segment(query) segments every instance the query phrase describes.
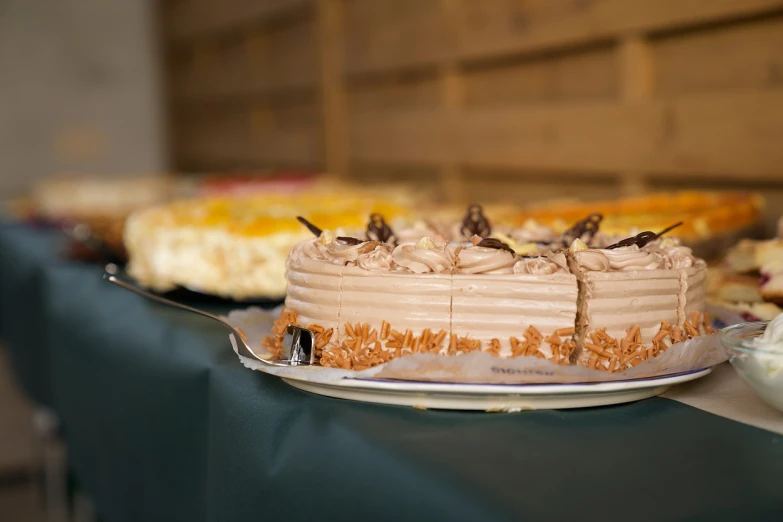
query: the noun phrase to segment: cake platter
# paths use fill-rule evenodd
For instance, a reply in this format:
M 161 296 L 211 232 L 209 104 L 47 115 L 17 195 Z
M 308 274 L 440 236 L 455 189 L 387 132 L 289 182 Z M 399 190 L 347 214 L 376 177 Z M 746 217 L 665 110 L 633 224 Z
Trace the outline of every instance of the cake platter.
M 694 380 L 712 373 L 712 367 L 658 377 L 620 381 L 573 384 L 466 384 L 367 379 L 343 379 L 329 384 L 291 377 L 282 378 L 285 382 L 298 389 L 324 396 L 366 402 L 429 409 L 469 410 L 495 412 L 511 412 L 544 409 L 570 409 L 610 405 L 631 402 L 660 395 L 674 385 Z

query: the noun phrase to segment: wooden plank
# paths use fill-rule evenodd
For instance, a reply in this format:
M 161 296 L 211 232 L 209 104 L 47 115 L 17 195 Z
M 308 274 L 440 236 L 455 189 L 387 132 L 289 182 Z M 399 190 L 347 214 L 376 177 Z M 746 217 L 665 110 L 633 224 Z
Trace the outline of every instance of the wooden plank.
M 250 155 L 256 162 L 266 162 L 277 165 L 323 165 L 323 134 L 319 108 L 315 105 L 308 104 L 289 108 L 260 108 L 251 113 L 251 148 Z
M 350 75 L 390 69 L 398 69 L 426 64 L 433 65 L 440 61 L 448 52 L 443 21 L 438 10 L 437 0 L 343 0 L 345 17 L 345 72 Z
M 631 36 L 621 40 L 619 48 L 619 60 L 621 83 L 621 94 L 624 101 L 631 104 L 648 101 L 653 96 L 654 80 L 654 66 L 648 41 L 640 36 Z
M 749 89 L 772 88 L 783 86 L 783 15 L 740 24 L 734 24 L 702 31 L 677 34 L 653 42 L 653 51 L 658 73 L 657 92 L 664 97 L 689 93 Z
M 654 71 L 649 42 L 644 38 L 634 34 L 623 39 L 618 47 L 619 55 L 619 66 L 622 100 L 625 104 L 632 105 L 647 102 L 652 98 L 654 81 Z M 628 170 L 618 173 L 623 195 L 628 196 L 640 195 L 646 191 L 645 176 L 641 170 Z
M 167 39 L 171 44 L 179 44 L 195 38 L 201 38 L 218 33 L 230 33 L 277 19 L 291 16 L 299 12 L 306 12 L 312 0 L 186 0 L 174 3 L 164 11 L 163 16 Z
M 255 32 L 246 36 L 240 34 L 230 39 L 224 39 L 218 42 L 202 41 L 193 44 L 192 60 L 185 55 L 172 65 L 170 72 L 174 97 L 181 101 L 205 101 L 210 99 L 236 96 L 273 95 L 282 92 L 315 90 L 317 82 L 317 48 L 313 21 L 304 20 L 297 23 Z
M 321 102 L 323 115 L 323 140 L 325 165 L 326 171 L 339 177 L 346 177 L 348 170 L 346 107 L 344 85 L 342 81 L 343 59 L 342 39 L 343 27 L 342 4 L 336 0 L 318 0 L 318 9 L 317 13 L 319 32 Z
M 454 61 L 446 58 L 441 64 L 439 72 L 441 87 L 441 105 L 446 117 L 450 119 L 458 115 L 462 109 L 464 97 L 464 84 L 463 77 Z M 439 167 L 439 175 L 443 194 L 446 200 L 450 202 L 464 200 L 466 196 L 464 189 L 464 181 L 460 167 L 456 161 L 448 160 Z M 449 37 L 453 39 L 457 37 L 454 20 L 456 4 L 454 0 L 439 0 L 440 16 L 444 21 Z
M 248 89 L 264 92 L 315 87 L 319 81 L 318 62 L 318 27 L 316 21 L 311 19 L 305 19 L 294 23 L 255 31 L 249 35 L 246 41 L 246 50 L 251 64 Z
M 695 96 L 636 104 L 602 103 L 509 109 L 487 109 L 468 111 L 447 119 L 438 110 L 353 115 L 350 125 L 352 159 L 371 162 L 439 163 L 455 157 L 461 164 L 472 166 L 600 172 L 643 171 L 652 174 L 686 174 L 690 176 L 720 176 L 726 179 L 741 178 L 783 182 L 783 110 L 770 110 L 783 107 L 783 89 L 765 91 Z
M 405 110 L 434 108 L 440 104 L 440 78 L 435 74 L 424 74 L 420 75 L 397 75 L 370 82 L 349 82 L 346 86 L 347 104 L 349 112 L 371 112 L 381 110 Z
M 499 54 L 536 52 L 598 41 L 604 41 L 628 34 L 673 29 L 728 20 L 782 10 L 783 0 L 599 0 L 585 1 L 563 0 L 532 0 L 520 1 L 498 0 L 460 0 L 461 41 L 457 52 L 462 59 L 476 59 Z
M 438 107 L 428 110 L 406 111 L 386 111 L 351 113 L 349 120 L 349 149 L 353 160 L 369 162 L 409 163 L 441 163 L 447 160 L 452 148 L 446 135 L 448 127 L 447 120 Z
M 516 104 L 547 103 L 563 101 L 612 99 L 616 97 L 619 89 L 616 71 L 617 57 L 614 46 L 607 45 L 541 57 L 533 59 L 506 61 L 488 66 L 472 68 L 465 71 L 464 87 L 466 107 L 506 106 Z
M 316 105 L 310 104 L 284 108 L 274 107 L 249 107 L 239 104 L 223 107 L 206 107 L 186 113 L 175 114 L 175 155 L 179 158 L 187 158 L 189 162 L 200 162 L 204 164 L 234 165 L 238 168 L 269 165 L 280 166 L 319 165 L 322 157 L 320 120 Z
M 517 170 L 496 171 L 484 169 L 480 170 L 469 170 L 466 174 L 466 192 L 470 195 L 470 199 L 484 204 L 495 203 L 508 203 L 521 206 L 549 200 L 562 200 L 568 198 L 577 198 L 583 201 L 608 199 L 622 195 L 616 183 L 611 177 L 588 177 L 581 173 L 560 173 L 556 176 L 546 171 L 533 171 L 521 172 Z

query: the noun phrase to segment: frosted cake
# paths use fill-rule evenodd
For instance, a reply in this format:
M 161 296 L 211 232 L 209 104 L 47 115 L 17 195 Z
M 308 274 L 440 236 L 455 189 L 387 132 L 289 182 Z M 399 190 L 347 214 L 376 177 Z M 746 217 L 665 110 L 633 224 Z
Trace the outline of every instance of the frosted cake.
M 561 364 L 575 364 L 611 372 L 622 371 L 658 354 L 676 342 L 712 332 L 704 309 L 706 265 L 678 242 L 649 231 L 617 243 L 597 246 L 597 222 L 586 219 L 555 240 L 549 230 L 528 231 L 526 249 L 535 244 L 538 250 L 522 256 L 509 244 L 495 237 L 479 209 L 478 218 L 469 212 L 456 237 L 421 228 L 416 232 L 437 235 L 437 240 L 427 235 L 416 240 L 410 230 L 399 234 L 412 240 L 406 242 L 395 237 L 387 225 L 379 234 L 378 218 L 371 222 L 365 238 L 339 237 L 329 231 L 311 227 L 318 237 L 298 243 L 288 257 L 286 278 L 288 286 L 284 310 L 264 344 L 269 352 L 279 355 L 286 326 L 291 324 L 310 329 L 315 334 L 316 356 L 322 366 L 361 370 L 407 354 L 421 352 L 456 355 L 479 350 L 501 357 L 536 356 Z

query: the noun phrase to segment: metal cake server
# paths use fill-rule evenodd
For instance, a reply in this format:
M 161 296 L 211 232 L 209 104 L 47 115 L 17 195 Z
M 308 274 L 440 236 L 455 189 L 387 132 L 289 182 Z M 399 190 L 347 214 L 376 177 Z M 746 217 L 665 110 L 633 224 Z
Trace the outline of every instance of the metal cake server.
M 130 282 L 125 281 L 120 277 L 118 266 L 109 263 L 105 268 L 103 278 L 119 287 L 137 294 L 154 301 L 206 317 L 219 323 L 232 333 L 237 343 L 237 347 L 240 355 L 254 359 L 267 366 L 282 367 L 315 365 L 314 354 L 315 343 L 313 334 L 310 330 L 292 325 L 288 326 L 283 340 L 282 359 L 276 360 L 270 360 L 260 357 L 249 347 L 240 331 L 220 316 L 165 298 L 143 289 Z

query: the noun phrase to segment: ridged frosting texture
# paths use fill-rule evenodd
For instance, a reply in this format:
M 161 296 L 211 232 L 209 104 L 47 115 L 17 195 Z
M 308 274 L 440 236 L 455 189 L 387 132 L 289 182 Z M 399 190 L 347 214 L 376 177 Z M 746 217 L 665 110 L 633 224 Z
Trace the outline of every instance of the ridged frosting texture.
M 628 328 L 634 324 L 639 324 L 643 343 L 649 343 L 658 331 L 662 321 L 677 325 L 679 320 L 678 312 L 680 285 L 680 276 L 677 270 L 650 270 L 634 272 L 585 272 L 585 294 L 584 305 L 590 331 L 605 328 L 610 336 L 617 338 L 624 337 Z
M 288 264 L 289 295 L 286 304 L 304 324 L 315 323 L 328 328 L 339 326 L 329 345 L 339 343 L 345 323 L 366 323 L 380 331 L 384 320 L 400 332 L 410 329 L 415 336 L 427 329 L 480 340 L 484 346 L 496 339 L 500 345 L 500 355 L 510 355 L 510 337 L 520 338 L 529 326 L 535 327 L 545 338 L 557 330 L 575 328 L 578 305 L 583 322 L 576 329 L 585 334 L 603 328 L 613 338 L 623 338 L 631 325 L 639 325 L 643 343 L 650 343 L 664 321 L 679 327 L 693 311 L 702 311 L 704 303 L 705 265 L 693 258 L 689 250 L 678 245 L 653 245 L 649 248 L 627 247 L 608 250 L 577 246 L 568 253 L 575 264 L 571 268 L 563 252 L 523 259 L 504 250 L 473 246 L 457 246 L 424 238 L 415 243 L 403 243 L 395 247 L 383 243 L 343 244 L 325 232 L 320 238 L 302 243 L 293 251 Z M 542 343 L 541 350 L 546 353 L 549 345 Z
M 338 324 L 342 293 L 341 289 L 342 273 L 346 267 L 301 256 L 297 257 L 292 256 L 288 259 L 286 276 L 288 283 L 287 294 L 285 302 L 287 308 L 296 311 L 298 319 L 302 325 L 317 324 L 327 328 L 337 328 Z M 337 342 L 339 337 L 335 336 L 333 340 Z
M 509 337 L 522 337 L 522 333 L 530 326 L 534 326 L 546 337 L 557 329 L 574 327 L 576 313 L 577 285 L 575 276 L 565 273 L 543 276 L 521 274 L 511 277 L 503 275 L 455 275 L 452 284 L 452 331 L 460 336 L 467 336 L 487 342 L 497 338 L 500 342 L 502 356 L 510 353 Z
M 442 330 L 450 331 L 451 288 L 451 274 L 432 274 L 428 277 L 422 277 L 414 273 L 392 272 L 369 272 L 357 267 L 346 267 L 342 275 L 341 288 L 342 295 L 338 315 L 342 329 L 346 322 L 353 324 L 360 323 L 368 323 L 370 327 L 380 331 L 384 319 L 398 330 L 410 329 L 417 335 L 426 328 L 436 331 Z

